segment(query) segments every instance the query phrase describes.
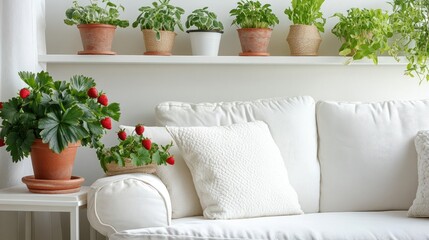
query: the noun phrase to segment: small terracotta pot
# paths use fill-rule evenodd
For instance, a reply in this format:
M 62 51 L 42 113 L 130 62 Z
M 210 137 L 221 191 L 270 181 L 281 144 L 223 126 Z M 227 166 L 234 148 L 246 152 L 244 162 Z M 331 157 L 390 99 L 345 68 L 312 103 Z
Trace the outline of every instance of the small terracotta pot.
M 268 49 L 269 44 L 272 32 L 272 29 L 266 28 L 244 28 L 240 29 L 237 29 L 239 35 L 242 51 L 239 55 L 242 56 L 269 56 Z
M 289 33 L 287 37 L 287 41 L 289 45 L 290 51 L 292 56 L 317 56 L 318 52 L 322 39 L 318 30 L 316 26 L 310 25 L 291 25 Z
M 178 35 L 174 32 L 170 31 L 160 31 L 160 38 L 158 41 L 156 38 L 156 33 L 154 30 L 148 29 L 144 29 L 143 31 L 142 29 L 146 52 L 143 53 L 146 55 L 163 55 L 167 56 L 172 55 L 172 51 L 174 44 L 175 36 Z
M 31 153 L 30 151 L 32 162 L 34 175 L 36 179 L 55 180 L 70 180 L 72 175 L 72 171 L 77 150 L 81 143 L 75 143 L 69 144 L 69 146 L 60 153 L 55 153 L 50 149 L 48 144 L 43 143 L 41 139 L 36 139 L 31 147 Z
M 80 32 L 82 42 L 84 50 L 77 53 L 80 55 L 113 55 L 117 53 L 111 51 L 112 47 L 112 44 L 116 28 L 116 26 L 107 24 L 81 24 L 77 26 Z

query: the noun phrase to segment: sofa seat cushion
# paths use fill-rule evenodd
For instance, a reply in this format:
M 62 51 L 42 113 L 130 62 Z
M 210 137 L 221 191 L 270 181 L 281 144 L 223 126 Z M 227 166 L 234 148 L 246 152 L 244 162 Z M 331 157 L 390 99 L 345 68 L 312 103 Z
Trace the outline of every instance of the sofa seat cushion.
M 224 240 L 253 239 L 257 240 L 270 239 L 294 240 L 323 239 L 335 240 L 360 239 L 370 240 L 409 239 L 429 239 L 429 219 L 415 218 L 407 218 L 407 211 L 390 211 L 388 212 L 341 212 L 319 213 L 300 215 L 257 218 L 233 220 L 208 220 L 201 217 L 186 218 L 174 220 L 170 227 L 163 227 L 129 230 L 116 233 L 110 236 L 109 240 L 165 240 L 169 239 L 180 240 L 200 240 L 204 239 L 211 240 Z

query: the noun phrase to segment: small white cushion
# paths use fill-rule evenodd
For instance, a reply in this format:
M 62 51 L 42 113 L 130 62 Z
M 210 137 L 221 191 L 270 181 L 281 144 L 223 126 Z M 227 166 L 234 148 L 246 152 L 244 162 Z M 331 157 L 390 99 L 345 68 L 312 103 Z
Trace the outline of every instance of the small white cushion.
M 319 102 L 317 106 L 317 119 L 319 135 L 319 158 L 321 166 L 321 211 L 360 211 L 393 210 L 407 210 L 411 205 L 417 191 L 417 155 L 413 141 L 417 132 L 422 129 L 429 129 L 429 99 L 419 101 L 393 101 L 369 103 Z
M 279 148 L 288 171 L 290 183 L 297 192 L 302 210 L 307 213 L 319 211 L 320 181 L 320 171 L 319 162 L 317 158 L 317 136 L 315 112 L 315 102 L 311 97 L 305 96 L 296 97 L 265 99 L 250 101 L 246 101 L 211 103 L 197 103 L 167 102 L 159 104 L 156 108 L 156 115 L 158 122 L 161 126 L 222 126 L 258 120 L 265 122 L 269 127 L 273 138 Z
M 202 209 L 188 168 L 185 163 L 176 143 L 175 143 L 165 127 L 151 127 L 145 126 L 144 136 L 149 138 L 154 142 L 161 145 L 166 145 L 173 141 L 174 146 L 169 149 L 170 154 L 174 155 L 175 163 L 173 166 L 168 165 L 166 166 L 163 165 L 157 166 L 157 174 L 162 181 L 166 186 L 171 198 L 172 212 L 172 218 L 178 218 L 192 216 L 202 216 Z M 120 126 L 121 129 L 125 129 L 128 134 L 132 134 L 135 128 L 134 126 Z
M 214 219 L 227 219 L 277 215 L 298 214 L 302 213 L 295 190 L 290 186 L 286 169 L 279 150 L 271 136 L 268 126 L 259 120 L 255 122 L 244 123 L 227 126 L 203 127 L 166 127 L 178 145 L 191 172 L 195 186 L 203 208 L 204 217 Z
M 223 240 L 418 240 L 429 239 L 429 224 L 427 219 L 407 218 L 407 211 L 394 211 L 390 212 L 346 212 L 322 213 L 287 216 L 257 218 L 233 220 L 209 220 L 195 217 L 174 220 L 171 226 L 167 227 L 139 229 L 128 230 L 109 236 L 109 240 Z
M 411 207 L 408 212 L 408 216 L 413 217 L 429 217 L 429 131 L 419 131 L 415 139 L 415 144 L 418 156 L 418 187 L 416 197 Z

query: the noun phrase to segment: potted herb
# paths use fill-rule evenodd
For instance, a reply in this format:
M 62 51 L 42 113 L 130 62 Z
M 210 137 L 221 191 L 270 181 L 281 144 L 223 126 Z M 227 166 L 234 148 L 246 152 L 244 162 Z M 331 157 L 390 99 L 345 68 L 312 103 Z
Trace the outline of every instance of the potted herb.
M 72 7 L 66 10 L 66 19 L 64 19 L 65 24 L 70 25 L 77 25 L 81 35 L 81 38 L 84 50 L 77 53 L 80 54 L 89 54 L 112 55 L 117 53 L 111 51 L 115 31 L 117 26 L 124 28 L 130 25 L 127 20 L 119 20 L 119 9 L 124 10 L 123 6 L 114 4 L 109 0 L 102 0 L 102 2 L 106 4 L 104 8 L 99 6 L 98 5 L 96 0 L 90 0 L 90 5 L 84 6 L 79 5 L 76 0 L 75 0 Z
M 218 21 L 215 13 L 208 10 L 208 6 L 203 8 L 194 10 L 187 18 L 187 20 L 185 24 L 188 29 L 194 26 L 196 29 L 186 31 L 190 35 L 192 51 L 193 55 L 218 56 L 218 53 L 221 36 L 223 32 L 223 26 L 222 22 Z
M 352 8 L 347 11 L 347 16 L 340 13 L 333 14 L 338 17 L 339 21 L 332 30 L 332 33 L 340 39 L 343 43 L 339 50 L 339 55 L 344 56 L 351 56 L 350 61 L 366 58 L 372 59 L 376 65 L 378 62 L 378 55 L 390 51 L 389 40 L 393 35 L 393 29 L 390 23 L 388 13 L 380 9 L 366 9 Z
M 2 119 L 0 135 L 0 143 L 7 146 L 6 150 L 10 152 L 13 162 L 18 162 L 31 154 L 34 174 L 36 179 L 56 180 L 70 180 L 76 149 L 80 145 L 95 148 L 102 146 L 100 139 L 107 129 L 111 129 L 111 119 L 118 120 L 120 116 L 118 103 L 109 103 L 106 94 L 98 91 L 94 79 L 83 76 L 74 76 L 68 81 L 56 81 L 46 72 L 41 72 L 36 74 L 28 72 L 20 72 L 19 76 L 28 86 L 20 90 L 18 95 L 0 104 L 0 118 Z
M 104 146 L 97 149 L 97 155 L 100 161 L 101 166 L 107 175 L 113 175 L 138 172 L 143 173 L 154 173 L 156 170 L 155 165 L 164 165 L 168 164 L 173 165 L 175 161 L 173 156 L 168 151 L 173 144 L 172 142 L 164 147 L 153 142 L 148 138 L 144 137 L 144 126 L 140 124 L 135 126 L 134 131 L 128 136 L 124 128 L 117 133 L 118 138 L 120 142 L 116 145 L 109 148 L 104 148 Z
M 283 11 L 294 24 L 290 26 L 290 30 L 287 39 L 292 56 L 317 56 L 320 45 L 322 40 L 319 32 L 324 32 L 324 26 L 326 22 L 320 9 L 325 0 L 292 0 L 292 6 Z
M 171 55 L 172 49 L 174 44 L 174 40 L 176 35 L 175 31 L 175 27 L 178 26 L 180 30 L 184 31 L 181 21 L 181 16 L 185 13 L 182 8 L 171 5 L 169 0 L 160 0 L 157 2 L 153 2 L 151 6 L 144 6 L 139 8 L 140 14 L 132 25 L 134 28 L 140 25 L 140 29 L 142 30 L 146 49 L 145 55 Z
M 429 51 L 428 36 L 429 38 L 429 6 L 428 1 L 422 0 L 394 0 L 390 3 L 393 7 L 393 12 L 391 16 L 391 21 L 395 32 L 399 35 L 392 45 L 393 53 L 390 53 L 397 59 L 397 52 L 403 52 L 408 62 L 405 73 L 413 78 L 416 74 L 422 82 L 423 78 L 429 81 L 429 69 L 428 65 Z
M 241 28 L 237 29 L 239 36 L 242 49 L 240 56 L 269 56 L 268 47 L 271 36 L 272 30 L 270 27 L 272 27 L 279 23 L 277 16 L 272 11 L 270 3 L 262 5 L 259 1 L 245 0 L 241 0 L 234 9 L 229 12 L 231 16 L 235 17 L 231 25 L 236 25 Z

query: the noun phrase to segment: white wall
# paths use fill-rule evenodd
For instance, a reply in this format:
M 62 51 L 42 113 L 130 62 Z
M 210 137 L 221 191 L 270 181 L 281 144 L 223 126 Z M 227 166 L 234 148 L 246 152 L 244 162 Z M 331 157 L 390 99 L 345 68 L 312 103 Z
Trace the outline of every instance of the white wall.
M 374 101 L 396 99 L 419 99 L 428 97 L 429 86 L 426 82 L 419 86 L 417 79 L 411 79 L 403 76 L 403 65 L 393 66 L 286 66 L 262 65 L 251 66 L 239 65 L 155 65 L 133 64 L 124 65 L 100 64 L 58 64 L 50 63 L 47 68 L 55 78 L 66 79 L 75 74 L 82 74 L 94 77 L 97 81 L 99 88 L 107 92 L 111 101 L 121 102 L 122 114 L 121 124 L 134 124 L 139 122 L 149 125 L 155 124 L 153 109 L 157 103 L 168 100 L 200 102 L 243 100 L 283 96 L 309 95 L 318 100 Z M 75 54 L 81 47 L 78 30 L 62 23 L 66 8 L 70 6 L 72 1 L 46 0 L 47 22 L 47 53 Z M 234 27 L 229 26 L 232 20 L 227 12 L 236 5 L 234 0 L 190 0 L 184 1 L 174 0 L 173 3 L 182 6 L 188 14 L 196 7 L 208 6 L 217 13 L 226 27 L 221 44 L 220 55 L 237 55 L 240 50 L 238 38 Z M 272 5 L 279 17 L 281 23 L 274 30 L 270 51 L 272 55 L 288 55 L 289 51 L 285 41 L 290 23 L 282 11 L 290 5 L 289 1 L 270 1 Z M 113 48 L 120 54 L 140 54 L 144 51 L 141 33 L 136 29 L 118 29 Z M 74 173 L 87 178 L 86 185 L 103 175 L 93 150 L 81 148 L 78 153 Z M 323 10 L 327 18 L 337 11 L 343 12 L 350 7 L 381 7 L 386 9 L 389 7 L 384 0 L 326 0 Z M 336 20 L 329 17 L 320 52 L 321 55 L 336 55 L 340 44 L 330 31 Z M 125 18 L 133 21 L 138 14 L 137 10 L 139 6 L 149 4 L 151 0 L 137 1 L 122 1 L 126 9 Z M 190 54 L 190 46 L 187 34 L 179 32 L 173 54 Z M 108 145 L 116 140 L 113 131 L 105 140 Z

